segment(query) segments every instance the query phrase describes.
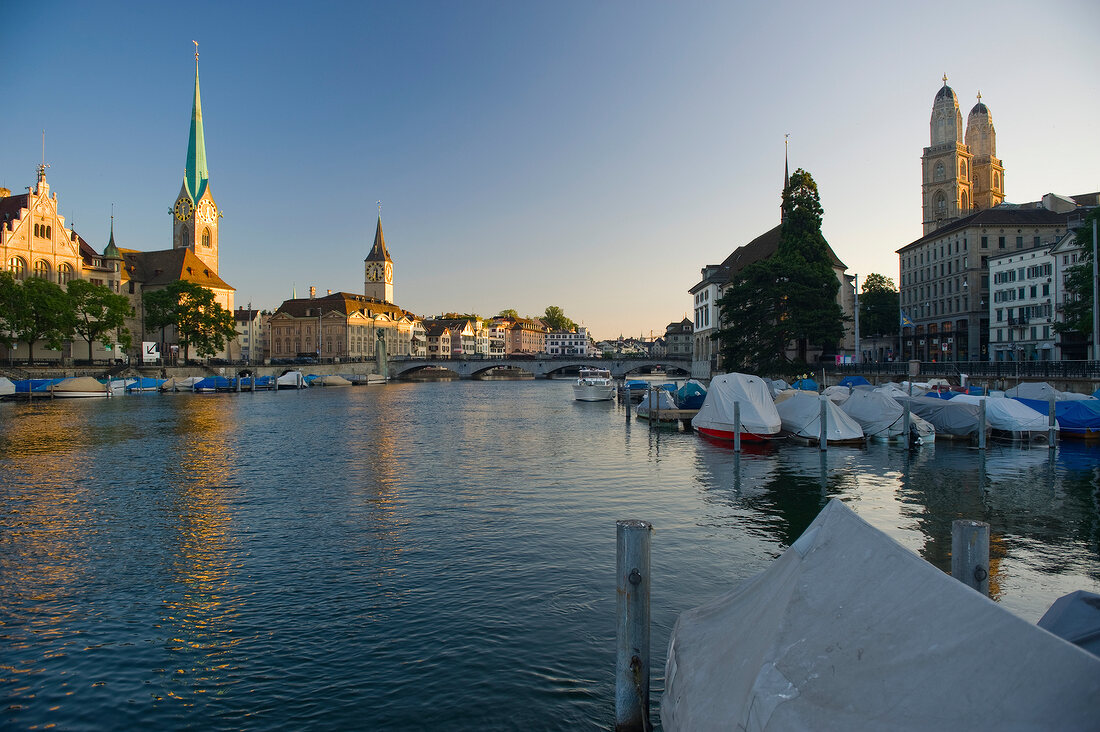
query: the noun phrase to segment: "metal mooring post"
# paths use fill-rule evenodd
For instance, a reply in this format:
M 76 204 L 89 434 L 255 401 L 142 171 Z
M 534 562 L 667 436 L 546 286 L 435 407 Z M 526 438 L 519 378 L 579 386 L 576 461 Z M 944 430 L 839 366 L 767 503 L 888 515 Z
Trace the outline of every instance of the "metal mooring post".
M 617 536 L 617 644 L 615 710 L 615 732 L 649 732 L 650 640 L 650 538 L 653 524 L 639 520 L 620 520 L 616 522 Z
M 1056 405 L 1054 396 L 1052 395 L 1049 400 L 1048 415 L 1048 449 L 1055 449 L 1056 433 Z
M 952 545 L 951 572 L 953 577 L 988 597 L 989 593 L 989 551 L 990 525 L 984 522 L 969 520 L 953 520 L 952 525 Z
M 986 447 L 986 429 L 987 425 L 986 404 L 986 397 L 979 402 L 979 417 L 978 426 L 979 430 L 978 439 L 978 448 L 984 450 Z
M 737 454 L 741 452 L 741 425 L 740 402 L 735 400 L 733 407 L 734 435 L 734 450 Z
M 820 403 L 820 424 L 819 445 L 820 451 L 826 451 L 828 448 L 827 444 L 828 440 L 828 415 L 827 406 L 828 398 L 823 394 L 819 397 Z

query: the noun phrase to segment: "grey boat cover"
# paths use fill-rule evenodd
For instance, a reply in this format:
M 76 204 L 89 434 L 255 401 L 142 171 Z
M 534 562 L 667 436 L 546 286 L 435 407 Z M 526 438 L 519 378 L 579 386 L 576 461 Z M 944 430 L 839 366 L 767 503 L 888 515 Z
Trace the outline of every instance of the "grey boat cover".
M 938 435 L 949 435 L 959 438 L 978 439 L 979 405 L 925 396 L 910 398 L 893 394 L 894 399 L 903 405 L 908 401 L 911 411 L 932 424 Z M 987 419 L 986 428 L 987 435 L 992 430 Z
M 1086 650 L 1095 656 L 1100 657 L 1100 594 L 1079 590 L 1057 599 L 1038 622 L 1038 626 Z
M 651 409 L 665 411 L 678 409 L 674 399 L 672 393 L 664 389 L 655 389 L 646 393 L 637 407 L 637 412 L 638 416 L 648 416 Z
M 1013 614 L 929 564 L 856 516 L 841 501 L 833 499 L 798 540 L 766 570 L 727 594 L 680 615 L 670 638 L 661 716 L 664 730 L 816 731 L 1037 730 L 1096 730 L 1100 714 L 1100 659 Z
M 863 439 L 864 435 L 861 426 L 828 398 L 810 391 L 792 389 L 782 392 L 776 396 L 775 405 L 781 419 L 783 430 L 799 437 L 815 441 L 819 441 L 821 428 L 820 422 L 821 408 L 823 401 L 826 406 L 828 441 L 850 441 Z
M 15 394 L 15 387 L 14 382 L 5 377 L 0 377 L 0 396 L 4 395 Z
M 984 401 L 986 405 L 986 418 L 992 429 L 1015 433 L 1024 433 L 1033 432 L 1047 434 L 1049 417 L 1016 400 L 1002 397 L 989 397 L 960 394 L 951 399 L 952 402 L 978 404 Z
M 1057 401 L 1081 400 L 1094 398 L 1089 395 L 1072 392 L 1063 392 L 1056 389 L 1047 382 L 1025 382 L 1005 391 L 1005 396 L 1010 397 L 1016 397 L 1048 401 L 1053 397 Z
M 740 404 L 741 431 L 762 435 L 777 435 L 781 429 L 781 421 L 767 384 L 760 377 L 737 373 L 715 375 L 710 384 L 703 404 L 691 423 L 694 429 L 707 429 L 734 432 L 733 415 L 735 402 Z
M 901 438 L 905 428 L 904 407 L 886 391 L 859 389 L 855 389 L 849 397 L 840 407 L 843 412 L 860 424 L 866 436 L 873 439 L 888 440 Z M 910 414 L 910 432 L 914 437 L 923 442 L 934 440 L 936 428 L 916 414 Z

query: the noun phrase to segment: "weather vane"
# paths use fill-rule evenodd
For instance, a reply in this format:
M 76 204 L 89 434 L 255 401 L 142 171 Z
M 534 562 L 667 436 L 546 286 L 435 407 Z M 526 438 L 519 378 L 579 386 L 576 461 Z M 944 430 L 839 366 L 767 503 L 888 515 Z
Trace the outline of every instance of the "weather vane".
M 945 72 L 942 78 L 945 86 L 946 86 L 948 79 L 948 78 Z
M 376 202 L 378 207 L 379 217 L 380 217 L 382 205 L 382 202 L 383 201 L 379 200 Z
M 192 41 L 195 47 L 195 56 L 196 62 L 197 62 L 199 58 L 198 45 L 199 47 L 198 41 L 194 40 Z

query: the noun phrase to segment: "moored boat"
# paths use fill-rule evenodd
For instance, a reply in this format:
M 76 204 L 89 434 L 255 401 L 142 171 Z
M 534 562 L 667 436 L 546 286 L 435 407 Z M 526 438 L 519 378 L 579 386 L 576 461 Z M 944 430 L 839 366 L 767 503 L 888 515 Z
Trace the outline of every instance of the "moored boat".
M 1100 400 L 1060 400 L 1055 402 L 1055 413 L 1060 437 L 1091 440 L 1100 439 Z M 1049 401 L 1044 401 L 1015 397 L 1014 399 L 1040 413 L 1049 414 Z
M 637 407 L 636 413 L 638 419 L 650 419 L 660 421 L 676 421 L 679 417 L 680 413 L 671 393 L 665 389 L 655 388 L 644 395 Z
M 867 438 L 880 441 L 905 440 L 905 408 L 886 391 L 855 387 L 840 406 L 841 410 L 859 424 Z M 935 441 L 935 428 L 917 415 L 909 413 L 910 433 L 908 439 L 920 445 Z
M 614 398 L 614 383 L 609 370 L 596 368 L 582 368 L 576 381 L 573 385 L 574 398 L 578 401 L 608 401 Z
M 1005 439 L 1032 441 L 1044 441 L 1048 438 L 1049 422 L 1048 415 L 1015 399 L 1000 397 L 989 397 L 960 394 L 952 398 L 952 403 L 986 404 L 986 419 L 991 428 L 993 436 Z
M 48 391 L 56 398 L 91 398 L 112 396 L 108 386 L 92 377 L 70 377 L 51 385 Z
M 846 414 L 828 398 L 815 392 L 796 389 L 790 389 L 779 394 L 775 400 L 775 407 L 781 419 L 783 433 L 810 444 L 819 444 L 821 437 L 821 414 L 823 405 L 826 413 L 827 445 L 859 445 L 864 443 L 864 434 L 860 424 Z
M 769 391 L 768 385 L 761 377 L 737 373 L 717 375 L 712 380 L 699 412 L 692 420 L 692 428 L 704 436 L 724 440 L 735 440 L 736 432 L 740 431 L 740 439 L 747 442 L 764 441 L 778 437 L 782 427 L 782 422 Z M 739 404 L 740 425 L 734 423 L 734 404 Z

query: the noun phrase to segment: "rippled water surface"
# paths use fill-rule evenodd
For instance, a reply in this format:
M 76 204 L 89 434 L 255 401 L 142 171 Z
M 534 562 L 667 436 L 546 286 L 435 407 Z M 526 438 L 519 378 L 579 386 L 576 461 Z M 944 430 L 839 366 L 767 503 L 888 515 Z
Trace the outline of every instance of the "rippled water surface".
M 5 727 L 80 729 L 588 729 L 613 727 L 615 519 L 642 518 L 653 522 L 653 700 L 659 702 L 668 634 L 677 615 L 759 571 L 798 536 L 832 496 L 940 568 L 948 569 L 952 519 L 975 518 L 992 523 L 993 594 L 1004 607 L 1034 622 L 1057 596 L 1076 589 L 1100 590 L 1099 451 L 1064 442 L 1056 453 L 995 445 L 986 454 L 950 443 L 912 452 L 887 445 L 820 451 L 791 445 L 741 456 L 689 433 L 652 432 L 611 403 L 575 403 L 567 381 L 404 384 L 249 395 L 172 395 L 0 405 L 0 687 L 5 699 L 0 718 Z

